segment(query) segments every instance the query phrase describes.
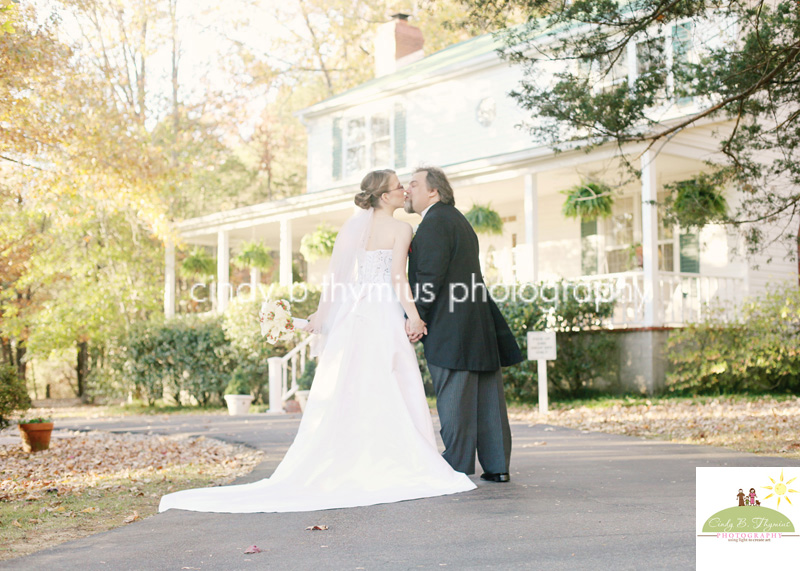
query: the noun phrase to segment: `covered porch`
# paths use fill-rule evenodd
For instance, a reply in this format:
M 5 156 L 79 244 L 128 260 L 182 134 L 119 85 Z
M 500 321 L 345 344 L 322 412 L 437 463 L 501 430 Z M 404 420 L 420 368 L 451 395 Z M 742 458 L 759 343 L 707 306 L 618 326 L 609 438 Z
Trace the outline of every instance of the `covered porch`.
M 641 153 L 641 176 L 634 178 L 619 163 L 613 149 L 598 150 L 588 155 L 577 150 L 557 155 L 538 149 L 461 165 L 443 165 L 454 186 L 457 207 L 466 213 L 474 204 L 490 205 L 505 222 L 502 236 L 480 236 L 483 271 L 488 284 L 553 283 L 563 279 L 579 289 L 618 300 L 615 314 L 606 325 L 615 328 L 647 328 L 679 325 L 703 318 L 710 303 L 718 301 L 731 308 L 747 293 L 746 265 L 732 256 L 736 238 L 720 227 L 706 227 L 701 232 L 690 233 L 664 224 L 659 209 L 665 184 L 686 178 L 703 169 L 697 152 L 672 145 L 657 154 L 650 149 Z M 342 187 L 182 221 L 177 227 L 184 244 L 204 246 L 214 251 L 218 260 L 212 310 L 222 312 L 234 296 L 255 290 L 264 278 L 251 269 L 249 283 L 233 283 L 230 274 L 231 251 L 245 241 L 259 241 L 277 253 L 278 284 L 292 285 L 292 263 L 297 260 L 301 238 L 322 223 L 337 228 L 353 213 L 355 188 Z M 616 197 L 611 217 L 585 222 L 564 217 L 561 211 L 565 196 L 560 192 L 588 179 L 602 179 L 612 184 Z M 166 244 L 164 309 L 166 316 L 175 316 L 176 246 Z M 305 272 L 308 282 L 319 283 L 328 260 L 308 264 Z M 402 213 L 397 216 L 416 226 L 419 216 Z M 401 182 L 406 182 L 411 173 L 400 171 Z

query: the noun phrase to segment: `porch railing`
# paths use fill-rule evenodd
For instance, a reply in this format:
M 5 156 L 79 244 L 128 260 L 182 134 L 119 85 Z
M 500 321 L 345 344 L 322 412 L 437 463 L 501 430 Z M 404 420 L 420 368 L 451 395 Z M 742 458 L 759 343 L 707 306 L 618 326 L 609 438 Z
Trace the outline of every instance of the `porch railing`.
M 649 296 L 653 295 L 656 323 L 665 326 L 677 326 L 704 319 L 714 305 L 724 319 L 732 319 L 736 316 L 737 308 L 746 295 L 744 278 L 729 276 L 711 276 L 703 274 L 660 272 L 654 294 L 645 291 L 643 274 L 639 272 L 623 272 L 623 273 L 583 276 L 569 281 L 587 284 L 600 299 L 612 299 L 616 301 L 614 313 L 606 325 L 613 327 L 633 327 L 645 325 L 645 304 Z
M 310 335 L 282 357 L 272 357 L 268 359 L 269 375 L 269 414 L 280 414 L 285 412 L 283 407 L 284 403 L 296 393 L 298 389 L 297 380 L 305 370 L 311 344 L 314 340 L 314 335 Z

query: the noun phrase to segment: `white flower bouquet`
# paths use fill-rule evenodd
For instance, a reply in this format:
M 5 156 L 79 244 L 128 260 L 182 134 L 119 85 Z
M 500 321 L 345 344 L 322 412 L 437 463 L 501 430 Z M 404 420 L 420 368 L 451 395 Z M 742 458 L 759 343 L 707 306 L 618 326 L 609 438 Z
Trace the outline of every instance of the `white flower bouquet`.
M 302 319 L 292 318 L 290 311 L 290 305 L 288 301 L 284 300 L 267 300 L 262 305 L 259 314 L 259 318 L 262 336 L 266 338 L 267 342 L 274 344 L 279 341 L 286 340 L 292 337 L 298 327 L 302 327 L 308 322 Z

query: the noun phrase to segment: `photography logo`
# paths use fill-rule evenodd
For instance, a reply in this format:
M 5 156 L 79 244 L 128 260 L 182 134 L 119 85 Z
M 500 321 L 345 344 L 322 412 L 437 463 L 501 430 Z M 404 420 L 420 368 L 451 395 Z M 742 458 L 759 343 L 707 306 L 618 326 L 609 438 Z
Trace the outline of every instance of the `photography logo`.
M 698 500 L 701 494 L 714 494 L 715 504 L 722 504 L 720 509 L 706 518 L 699 533 L 700 536 L 712 536 L 721 541 L 743 543 L 763 543 L 781 540 L 784 536 L 795 533 L 795 525 L 784 511 L 793 506 L 792 496 L 800 493 L 792 486 L 798 476 L 785 479 L 783 469 L 773 468 L 774 474 L 770 475 L 768 467 L 757 470 L 763 473 L 762 477 L 753 473 L 752 469 L 739 471 L 740 476 L 731 478 L 730 474 L 720 480 L 720 486 L 713 491 L 701 490 L 698 482 Z M 737 470 L 735 467 L 726 470 Z M 795 486 L 800 487 L 799 481 Z

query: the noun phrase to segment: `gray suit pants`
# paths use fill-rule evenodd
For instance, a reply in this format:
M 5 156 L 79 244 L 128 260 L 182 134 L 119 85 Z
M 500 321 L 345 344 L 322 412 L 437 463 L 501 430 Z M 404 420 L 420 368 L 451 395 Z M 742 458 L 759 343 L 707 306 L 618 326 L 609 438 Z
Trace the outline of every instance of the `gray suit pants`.
M 511 448 L 511 435 L 503 390 L 501 369 L 489 372 L 453 370 L 428 364 L 437 398 L 437 408 L 441 424 L 441 434 L 445 447 L 444 457 L 454 470 L 468 474 L 475 474 L 475 454 L 477 449 L 478 459 L 485 473 L 508 473 Z

